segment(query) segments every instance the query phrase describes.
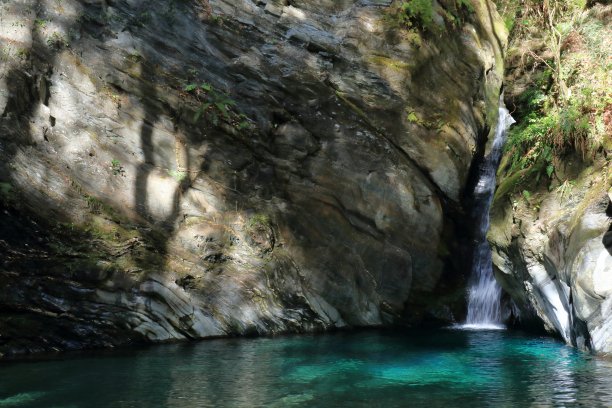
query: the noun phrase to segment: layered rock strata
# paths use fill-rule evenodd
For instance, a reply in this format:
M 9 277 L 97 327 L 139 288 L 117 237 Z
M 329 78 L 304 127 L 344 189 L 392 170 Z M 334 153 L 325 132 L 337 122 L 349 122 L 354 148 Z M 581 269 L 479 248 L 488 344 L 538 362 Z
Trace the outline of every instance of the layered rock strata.
M 463 303 L 457 227 L 462 222 L 464 189 L 473 163 L 482 152 L 495 122 L 503 69 L 502 54 L 506 33 L 492 5 L 484 0 L 473 0 L 473 9 L 461 11 L 464 21 L 456 28 L 446 21 L 450 8 L 435 3 L 435 32 L 416 37 L 396 24 L 391 1 L 210 1 L 136 1 L 17 0 L 0 3 L 3 62 L 0 71 L 0 181 L 2 204 L 0 283 L 0 355 L 115 345 L 134 342 L 320 330 L 338 327 L 378 325 L 404 320 L 417 322 L 428 316 L 451 321 L 454 305 Z

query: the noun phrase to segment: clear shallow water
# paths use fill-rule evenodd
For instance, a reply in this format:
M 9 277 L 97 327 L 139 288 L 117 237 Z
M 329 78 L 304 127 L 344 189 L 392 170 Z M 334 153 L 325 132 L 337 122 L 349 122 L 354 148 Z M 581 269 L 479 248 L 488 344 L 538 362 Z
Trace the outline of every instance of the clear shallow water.
M 507 331 L 420 330 L 416 331 L 372 331 L 324 335 L 253 339 L 229 339 L 73 356 L 57 360 L 0 363 L 0 407 L 295 407 L 453 407 L 602 406 L 612 407 L 612 362 L 579 353 L 552 339 L 531 337 Z

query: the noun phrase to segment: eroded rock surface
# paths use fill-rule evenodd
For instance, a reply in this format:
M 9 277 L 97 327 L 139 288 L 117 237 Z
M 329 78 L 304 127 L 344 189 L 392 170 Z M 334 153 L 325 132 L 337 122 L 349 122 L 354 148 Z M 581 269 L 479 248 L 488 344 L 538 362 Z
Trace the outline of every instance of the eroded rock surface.
M 213 336 L 319 330 L 336 327 L 386 324 L 403 320 L 416 322 L 428 316 L 449 321 L 463 299 L 457 228 L 463 219 L 463 193 L 473 161 L 483 149 L 496 120 L 505 32 L 491 3 L 477 0 L 460 28 L 447 27 L 419 43 L 392 24 L 391 1 L 211 1 L 212 14 L 204 1 L 86 1 L 16 0 L 0 3 L 3 63 L 0 69 L 0 177 L 3 208 L 0 244 L 5 255 L 0 266 L 0 355 Z
M 572 158 L 566 165 L 567 171 L 575 181 L 566 183 L 549 192 L 539 192 L 527 200 L 514 197 L 514 202 L 499 196 L 492 211 L 492 220 L 489 238 L 493 248 L 493 259 L 499 280 L 518 306 L 523 319 L 538 318 L 542 320 L 547 330 L 557 333 L 574 346 L 603 353 L 612 353 L 612 180 L 609 161 L 601 159 L 586 168 L 579 158 Z

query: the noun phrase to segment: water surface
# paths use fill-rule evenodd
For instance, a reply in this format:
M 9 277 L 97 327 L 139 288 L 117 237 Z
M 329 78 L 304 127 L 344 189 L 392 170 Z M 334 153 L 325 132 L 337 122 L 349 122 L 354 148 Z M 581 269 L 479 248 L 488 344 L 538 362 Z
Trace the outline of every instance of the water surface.
M 532 337 L 509 331 L 420 330 L 416 331 L 370 331 L 323 335 L 252 339 L 228 339 L 81 355 L 69 355 L 55 360 L 0 363 L 0 407 L 352 407 L 443 407 L 612 406 L 612 362 L 580 353 L 553 339 Z

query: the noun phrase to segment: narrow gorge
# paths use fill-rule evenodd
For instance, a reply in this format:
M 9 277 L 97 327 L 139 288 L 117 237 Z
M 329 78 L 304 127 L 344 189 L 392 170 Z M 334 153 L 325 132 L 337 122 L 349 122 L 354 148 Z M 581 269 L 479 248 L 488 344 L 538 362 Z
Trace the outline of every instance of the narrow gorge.
M 568 0 L 0 0 L 0 406 L 374 406 L 405 406 L 408 400 L 416 406 L 607 406 L 612 399 L 612 217 L 612 6 L 609 1 Z M 50 381 L 28 378 L 26 358 Z M 94 385 L 82 372 L 110 373 Z M 70 385 L 55 378 L 62 369 L 72 373 Z
M 41 1 L 2 2 L 2 28 L 8 57 L 2 67 L 0 172 L 3 185 L 2 262 L 2 336 L 0 352 L 5 355 L 117 345 L 145 341 L 324 330 L 332 328 L 454 321 L 464 314 L 465 258 L 472 245 L 463 239 L 466 187 L 473 164 L 482 156 L 496 124 L 503 73 L 503 50 L 507 33 L 492 4 L 483 0 L 463 8 L 452 1 L 438 5 L 429 34 L 406 29 L 391 1 L 243 2 L 210 1 L 213 15 L 203 2 Z

